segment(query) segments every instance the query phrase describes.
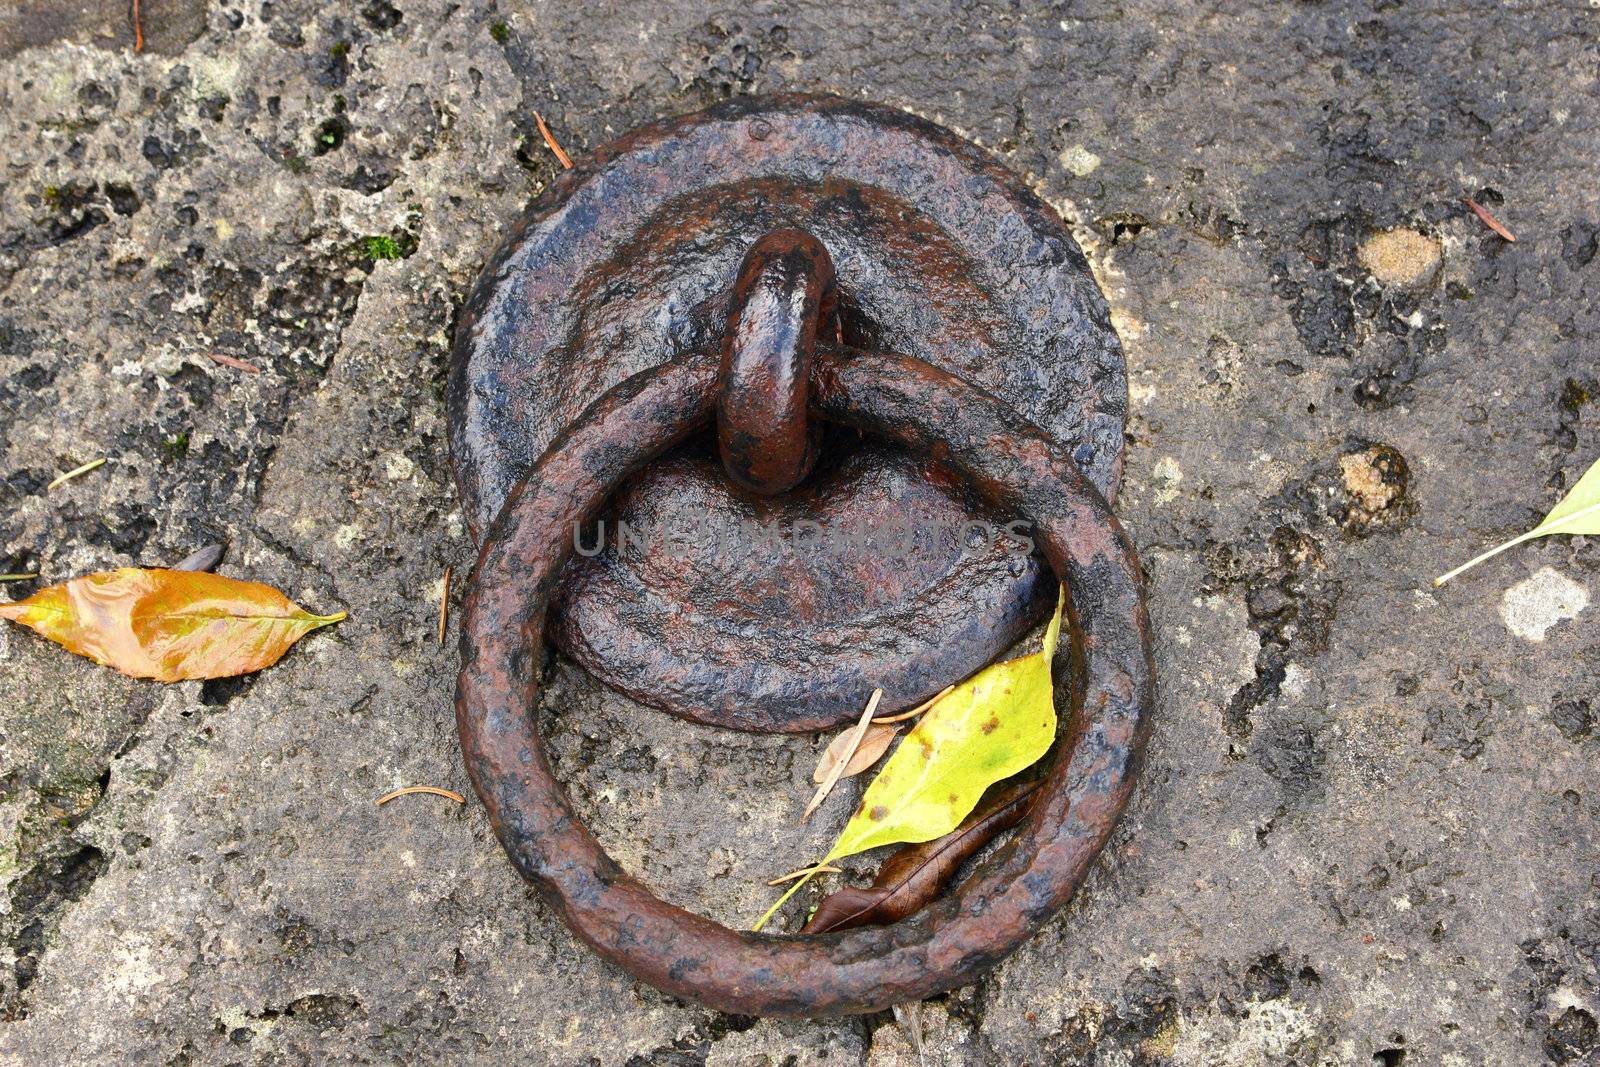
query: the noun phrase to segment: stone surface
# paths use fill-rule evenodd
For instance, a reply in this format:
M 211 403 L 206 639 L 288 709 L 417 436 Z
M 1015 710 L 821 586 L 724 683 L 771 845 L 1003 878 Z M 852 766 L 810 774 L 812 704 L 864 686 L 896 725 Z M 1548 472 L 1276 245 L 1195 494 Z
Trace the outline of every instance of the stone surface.
M 810 1025 L 721 1016 L 672 1001 L 596 962 L 506 865 L 477 808 L 423 795 L 372 805 L 389 788 L 418 782 L 465 790 L 449 709 L 456 653 L 432 638 L 444 566 L 471 563 L 444 456 L 442 391 L 451 321 L 468 285 L 523 203 L 555 173 L 532 122 L 537 108 L 575 155 L 645 120 L 748 90 L 830 90 L 910 107 L 990 146 L 1071 220 L 1106 289 L 1128 352 L 1133 412 L 1122 511 L 1150 570 L 1163 697 L 1151 758 L 1123 826 L 1075 904 L 988 979 L 922 1007 L 925 1062 L 992 1064 L 1582 1064 L 1599 1048 L 1600 830 L 1594 683 L 1600 660 L 1592 609 L 1520 641 L 1498 613 L 1504 591 L 1545 570 L 1593 591 L 1600 562 L 1594 543 L 1553 537 L 1515 548 L 1435 591 L 1430 577 L 1535 523 L 1600 449 L 1600 381 L 1600 12 L 1586 5 L 1066 5 L 1049 11 L 976 5 L 692 4 L 229 1 L 145 6 L 150 50 L 133 56 L 107 4 L 0 45 L 0 564 L 0 573 L 38 568 L 50 579 L 121 564 L 172 562 L 207 541 L 231 542 L 223 572 L 271 582 L 314 609 L 353 613 L 255 679 L 162 687 L 128 681 L 11 628 L 0 630 L 0 1057 L 9 1063 L 916 1063 L 891 1016 Z M 672 899 L 728 922 L 748 922 L 771 898 L 763 879 L 810 860 L 843 819 L 855 781 L 804 831 L 795 826 L 823 738 L 770 739 L 698 729 L 629 704 L 558 662 L 543 719 L 582 810 L 623 863 Z M 1438 241 L 1440 264 L 1417 285 L 1387 285 L 1362 263 L 1362 245 L 1398 228 Z M 1520 237 L 1507 245 L 1459 203 L 1482 202 Z M 103 454 L 107 465 L 47 494 L 52 476 Z M 210 351 L 250 360 L 257 376 L 212 362 Z

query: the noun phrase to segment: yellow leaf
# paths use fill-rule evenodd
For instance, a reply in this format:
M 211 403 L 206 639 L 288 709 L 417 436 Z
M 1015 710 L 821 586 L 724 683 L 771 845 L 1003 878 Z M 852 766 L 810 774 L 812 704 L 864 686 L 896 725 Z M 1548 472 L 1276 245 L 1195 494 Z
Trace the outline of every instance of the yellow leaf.
M 1057 723 L 1050 675 L 1066 597 L 1063 587 L 1040 651 L 987 667 L 935 703 L 900 744 L 863 795 L 860 806 L 819 866 L 883 845 L 929 841 L 951 832 L 971 813 L 989 786 L 1022 770 L 1039 760 L 1054 743 Z M 758 930 L 811 875 L 793 885 L 754 927 Z
M 1434 580 L 1435 586 L 1441 586 L 1456 576 L 1505 550 L 1533 539 L 1554 534 L 1581 535 L 1600 535 L 1600 459 L 1591 465 L 1580 479 L 1538 526 L 1485 552 Z
M 0 604 L 0 616 L 28 626 L 63 647 L 132 676 L 166 681 L 218 678 L 254 672 L 275 663 L 298 639 L 310 631 L 346 618 L 344 612 L 324 617 L 309 613 L 269 586 L 206 573 L 163 569 L 125 568 L 93 574 L 42 589 L 24 601 Z
M 1056 725 L 1050 670 L 1058 637 L 1063 598 L 1059 598 L 1056 612 L 1048 626 L 1041 651 L 990 666 L 960 685 L 921 718 L 863 795 L 860 807 L 822 862 L 829 862 L 887 844 L 926 842 L 950 832 L 974 809 L 987 787 L 1030 766 L 1045 754 L 1055 739 Z

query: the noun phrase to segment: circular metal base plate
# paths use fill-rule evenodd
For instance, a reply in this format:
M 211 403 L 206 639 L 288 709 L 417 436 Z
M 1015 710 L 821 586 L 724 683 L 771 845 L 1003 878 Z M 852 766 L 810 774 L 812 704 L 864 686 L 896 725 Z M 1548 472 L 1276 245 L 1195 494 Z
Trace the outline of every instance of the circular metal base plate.
M 1126 382 L 1121 350 L 1087 263 L 1055 213 L 980 149 L 935 125 L 896 110 L 828 97 L 739 98 L 686 118 L 636 130 L 560 177 L 534 204 L 479 281 L 458 329 L 450 389 L 452 457 L 472 533 L 479 538 L 516 481 L 588 405 L 617 383 L 680 352 L 718 346 L 727 318 L 728 292 L 745 251 L 763 234 L 787 226 L 820 237 L 836 267 L 844 344 L 906 353 L 955 374 L 1008 403 L 1060 442 L 1109 500 L 1120 477 Z M 873 687 L 884 688 L 883 711 L 910 705 L 990 661 L 1047 611 L 1053 583 L 1011 537 L 981 538 L 969 519 L 1002 527 L 1013 518 L 986 511 L 933 462 L 835 428 L 808 480 L 788 494 L 765 498 L 736 489 L 720 468 L 708 433 L 637 475 L 580 544 L 605 550 L 573 560 L 555 606 L 557 645 L 606 682 L 653 706 L 699 721 L 761 731 L 813 730 L 854 717 Z

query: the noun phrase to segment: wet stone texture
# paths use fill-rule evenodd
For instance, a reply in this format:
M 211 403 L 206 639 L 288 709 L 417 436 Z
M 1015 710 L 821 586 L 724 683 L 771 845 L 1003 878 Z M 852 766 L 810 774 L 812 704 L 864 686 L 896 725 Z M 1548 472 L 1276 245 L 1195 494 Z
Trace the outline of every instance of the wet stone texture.
M 151 0 L 146 54 L 133 56 L 115 4 L 85 3 L 52 20 L 25 3 L 0 23 L 0 572 L 40 570 L 50 579 L 121 564 L 171 562 L 210 540 L 232 542 L 224 572 L 273 582 L 315 610 L 353 613 L 256 679 L 163 687 L 124 680 L 12 628 L 0 631 L 0 1052 L 5 1063 L 1106 1064 L 1585 1064 L 1600 1054 L 1598 549 L 1573 538 L 1525 545 L 1435 592 L 1430 576 L 1536 521 L 1600 449 L 1600 13 L 1592 4 L 1065 4 L 1049 10 L 922 4 L 616 4 Z M 522 204 L 555 173 L 532 120 L 536 108 L 575 155 L 635 125 L 738 92 L 826 90 L 912 108 L 992 148 L 1068 218 L 1108 294 L 1128 355 L 1132 400 L 1122 512 L 1149 570 L 1163 696 L 1149 763 L 1121 828 L 1075 903 L 986 980 L 905 1012 L 816 1025 L 720 1015 L 668 999 L 598 962 L 514 874 L 476 807 L 420 795 L 373 807 L 387 789 L 416 782 L 466 789 L 449 708 L 456 656 L 432 637 L 443 568 L 471 554 L 445 461 L 443 387 L 451 325 L 468 285 Z M 848 789 L 804 832 L 795 825 L 823 738 L 755 737 L 689 725 L 629 703 L 558 661 L 542 722 L 579 807 L 620 862 L 670 899 L 728 922 L 748 922 L 771 898 L 763 879 L 812 859 L 846 815 Z M 1519 236 L 1507 245 L 1459 204 L 1472 195 Z M 104 454 L 106 466 L 47 494 L 53 475 Z M 249 360 L 256 376 L 210 361 L 208 352 Z

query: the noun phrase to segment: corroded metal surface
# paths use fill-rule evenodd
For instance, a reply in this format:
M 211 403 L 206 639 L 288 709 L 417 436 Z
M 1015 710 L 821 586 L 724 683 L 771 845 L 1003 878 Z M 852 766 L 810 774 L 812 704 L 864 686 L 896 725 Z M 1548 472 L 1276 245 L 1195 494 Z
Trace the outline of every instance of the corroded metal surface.
M 719 451 L 726 471 L 737 484 L 756 493 L 775 494 L 795 488 L 814 467 L 819 442 L 818 427 L 811 425 L 807 411 L 810 367 L 821 328 L 828 340 L 839 341 L 835 273 L 827 251 L 816 238 L 800 230 L 779 230 L 762 237 L 749 251 L 735 283 L 725 337 L 717 417 Z
M 1064 446 L 1104 495 L 1114 495 L 1120 471 L 1126 386 L 1120 349 L 1086 262 L 1054 212 L 981 150 L 938 126 L 894 110 L 824 96 L 737 99 L 690 117 L 636 131 L 568 171 L 539 198 L 480 281 L 460 324 L 450 390 L 452 455 L 470 526 L 479 537 L 512 486 L 585 408 L 618 382 L 679 354 L 723 346 L 737 270 L 752 246 L 774 230 L 802 229 L 820 241 L 837 274 L 839 334 L 848 345 L 897 350 L 948 370 L 1016 409 Z M 908 706 L 991 660 L 1048 610 L 1051 596 L 1039 556 L 1019 557 L 1000 542 L 964 544 L 960 532 L 967 520 L 1004 521 L 935 460 L 835 427 L 821 439 L 815 470 L 790 492 L 770 496 L 735 487 L 724 471 L 713 434 L 703 430 L 623 487 L 606 510 L 604 551 L 575 561 L 555 594 L 554 642 L 595 674 L 642 701 L 700 721 L 753 730 L 806 730 L 841 722 L 858 712 L 862 687 L 883 686 L 885 710 Z M 800 532 L 810 522 L 859 541 L 860 551 L 809 551 Z M 619 522 L 655 535 L 618 545 Z M 760 544 L 730 540 L 728 530 L 760 531 Z
M 875 1011 L 971 981 L 1032 935 L 1076 890 L 1111 831 L 1131 791 L 1149 730 L 1153 688 L 1148 621 L 1135 551 L 1102 496 L 1054 440 L 1002 402 L 912 358 L 826 349 L 820 353 L 813 375 L 812 413 L 940 458 L 998 508 L 1034 519 L 1043 553 L 1070 590 L 1069 716 L 1038 796 L 1016 834 L 950 893 L 917 914 L 893 925 L 798 938 L 738 932 L 663 902 L 612 861 L 582 824 L 551 767 L 534 718 L 546 611 L 571 552 L 570 527 L 597 514 L 616 484 L 703 425 L 714 405 L 717 361 L 711 351 L 687 356 L 627 379 L 599 401 L 539 463 L 491 525 L 465 601 L 456 705 L 458 729 L 470 778 L 507 853 L 584 941 L 637 977 L 676 995 L 743 1014 L 809 1016 Z

